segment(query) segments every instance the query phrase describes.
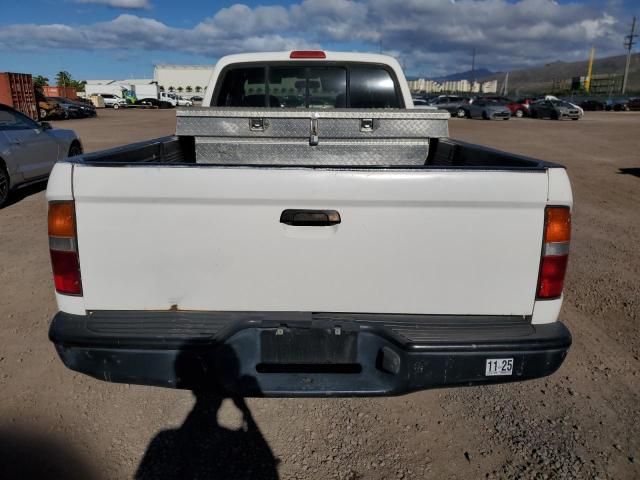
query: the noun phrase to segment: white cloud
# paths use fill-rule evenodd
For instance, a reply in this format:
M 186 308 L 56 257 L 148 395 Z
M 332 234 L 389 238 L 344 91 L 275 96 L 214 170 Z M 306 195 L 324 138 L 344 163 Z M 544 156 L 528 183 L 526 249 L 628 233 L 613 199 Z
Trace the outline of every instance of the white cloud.
M 177 28 L 153 19 L 131 14 L 120 15 L 111 21 L 78 26 L 25 24 L 0 26 L 0 49 L 70 48 L 75 49 L 140 49 L 148 51 L 176 51 L 203 54 L 214 57 L 245 51 L 269 51 L 316 47 L 329 44 L 338 50 L 342 44 L 348 49 L 361 44 L 365 49 L 395 53 L 411 70 L 435 75 L 469 63 L 472 48 L 477 49 L 479 64 L 489 68 L 512 68 L 558 60 L 584 59 L 593 43 L 601 56 L 620 51 L 620 3 L 603 0 L 593 7 L 575 3 L 558 3 L 547 0 L 458 0 L 451 2 L 440 0 L 303 0 L 288 6 L 250 6 L 237 4 L 221 9 L 191 28 Z M 148 5 L 148 0 L 78 0 L 113 4 Z
M 74 0 L 75 3 L 88 4 L 99 4 L 108 6 L 113 8 L 132 9 L 147 9 L 151 8 L 150 0 Z

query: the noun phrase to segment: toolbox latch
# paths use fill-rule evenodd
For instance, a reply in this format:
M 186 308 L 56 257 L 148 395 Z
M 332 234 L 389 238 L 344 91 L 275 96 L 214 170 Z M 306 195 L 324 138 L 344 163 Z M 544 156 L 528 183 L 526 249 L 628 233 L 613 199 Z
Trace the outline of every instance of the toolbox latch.
M 311 121 L 310 126 L 310 130 L 309 145 L 312 146 L 317 146 L 319 142 L 318 129 L 318 119 L 316 118 L 312 118 Z
M 360 124 L 360 131 L 363 132 L 372 132 L 373 130 L 374 122 L 372 118 L 364 118 L 366 119 L 361 119 Z
M 250 130 L 253 131 L 264 131 L 267 124 L 263 118 L 250 118 Z

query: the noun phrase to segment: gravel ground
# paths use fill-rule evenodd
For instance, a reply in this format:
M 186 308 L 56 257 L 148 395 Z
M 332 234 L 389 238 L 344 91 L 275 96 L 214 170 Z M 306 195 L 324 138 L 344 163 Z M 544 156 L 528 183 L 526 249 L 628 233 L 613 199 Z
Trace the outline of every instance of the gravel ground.
M 164 478 L 410 479 L 417 478 L 581 478 L 640 479 L 640 347 L 638 319 L 640 295 L 640 113 L 589 113 L 579 122 L 515 119 L 505 123 L 452 119 L 450 136 L 567 165 L 575 194 L 574 235 L 562 317 L 574 334 L 574 344 L 562 369 L 545 379 L 510 385 L 426 391 L 395 398 L 357 399 L 249 399 L 244 403 L 183 391 L 105 383 L 65 370 L 47 339 L 48 321 L 56 310 L 47 251 L 46 214 L 43 186 L 28 188 L 0 213 L 0 444 L 0 478 L 81 478 L 85 479 Z M 172 133 L 175 126 L 174 111 L 101 111 L 100 118 L 60 122 L 56 126 L 76 129 L 89 151 Z

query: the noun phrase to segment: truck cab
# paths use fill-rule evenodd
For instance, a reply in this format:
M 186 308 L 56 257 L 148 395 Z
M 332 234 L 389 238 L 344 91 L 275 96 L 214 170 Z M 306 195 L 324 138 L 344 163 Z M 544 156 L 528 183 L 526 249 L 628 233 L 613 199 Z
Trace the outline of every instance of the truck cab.
M 176 94 L 164 92 L 159 92 L 158 97 L 159 100 L 168 102 L 175 107 L 177 104 Z

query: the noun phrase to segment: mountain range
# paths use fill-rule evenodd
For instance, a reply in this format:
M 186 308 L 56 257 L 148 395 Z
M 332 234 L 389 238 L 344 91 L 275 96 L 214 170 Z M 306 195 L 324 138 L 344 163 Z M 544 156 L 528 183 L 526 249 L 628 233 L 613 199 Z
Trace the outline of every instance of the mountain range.
M 473 71 L 471 70 L 455 73 L 440 77 L 438 77 L 431 79 L 439 82 L 450 81 L 454 81 L 466 79 L 471 80 L 474 78 L 478 79 L 487 77 L 497 74 L 485 68 L 480 68 Z
M 540 66 L 519 70 L 509 71 L 509 92 L 540 92 L 549 91 L 555 83 L 569 80 L 574 77 L 587 76 L 588 60 L 573 62 L 558 61 Z M 626 61 L 626 55 L 620 55 L 611 57 L 595 58 L 592 71 L 593 76 L 604 75 L 623 75 Z M 640 53 L 635 53 L 631 58 L 627 89 L 627 93 L 640 93 Z M 505 71 L 477 78 L 483 81 L 496 79 L 501 87 L 505 77 Z
M 551 91 L 554 85 L 560 82 L 570 82 L 572 77 L 587 76 L 588 60 L 572 62 L 558 61 L 539 66 L 509 71 L 509 92 L 520 93 L 539 93 Z M 499 91 L 501 89 L 507 72 L 493 72 L 485 68 L 478 68 L 474 73 L 470 70 L 430 79 L 440 82 L 448 80 L 472 79 L 472 75 L 479 81 L 498 80 Z M 626 55 L 595 58 L 592 75 L 600 75 L 623 74 L 626 61 Z M 640 93 L 640 53 L 632 54 L 627 90 L 628 93 Z

